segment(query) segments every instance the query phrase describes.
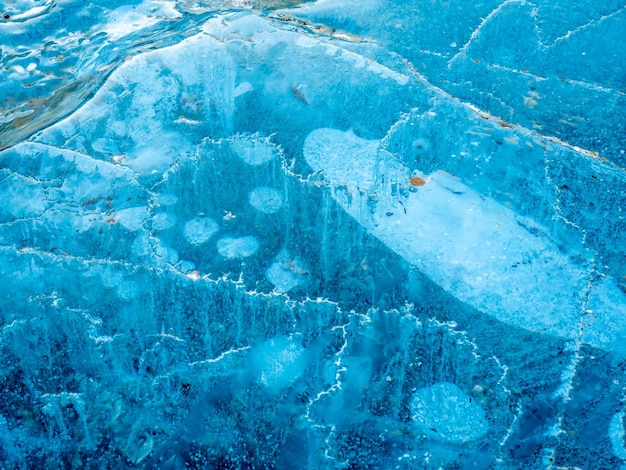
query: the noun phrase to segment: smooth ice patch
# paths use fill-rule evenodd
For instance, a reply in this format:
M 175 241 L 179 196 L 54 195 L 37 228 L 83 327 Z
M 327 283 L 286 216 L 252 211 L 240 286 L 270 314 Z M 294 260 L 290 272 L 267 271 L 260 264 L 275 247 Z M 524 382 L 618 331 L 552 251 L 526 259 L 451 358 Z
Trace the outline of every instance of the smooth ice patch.
M 274 159 L 277 155 L 276 150 L 272 144 L 266 139 L 261 140 L 257 138 L 242 136 L 235 136 L 230 143 L 231 149 L 246 163 L 253 166 L 264 164 Z
M 161 240 L 157 239 L 155 246 L 153 247 L 155 259 L 158 265 L 175 265 L 179 260 L 179 255 L 177 251 Z
M 135 282 L 130 280 L 126 280 L 121 282 L 118 286 L 116 290 L 118 297 L 124 300 L 131 300 L 137 297 L 140 291 L 140 286 Z
M 104 287 L 111 288 L 118 286 L 122 283 L 124 275 L 110 267 L 102 267 L 96 265 L 97 269 L 94 271 L 100 275 L 101 281 Z
M 152 246 L 149 235 L 144 231 L 140 231 L 137 236 L 133 242 L 132 246 L 133 254 L 138 257 L 144 257 L 149 256 L 152 252 Z
M 192 245 L 199 245 L 208 241 L 219 229 L 219 225 L 212 218 L 199 218 L 190 219 L 185 225 L 183 231 L 185 239 Z
M 164 230 L 168 229 L 172 227 L 176 224 L 177 219 L 175 215 L 167 213 L 156 213 L 152 218 L 152 228 L 155 230 Z
M 161 240 L 157 238 L 152 238 L 148 232 L 140 231 L 137 236 L 132 245 L 133 254 L 138 257 L 151 259 L 157 266 L 175 265 L 179 260 L 179 255 L 177 251 Z
M 452 443 L 460 444 L 478 439 L 486 434 L 488 426 L 484 410 L 477 404 L 455 384 L 446 382 L 441 382 L 425 388 L 417 390 L 414 394 L 411 406 L 412 418 L 426 435 L 432 438 Z
M 268 214 L 276 213 L 283 205 L 283 197 L 280 191 L 269 187 L 259 187 L 252 190 L 249 195 L 249 202 L 255 209 Z
M 298 257 L 293 257 L 288 250 L 284 249 L 276 256 L 273 263 L 266 271 L 266 277 L 275 287 L 278 292 L 288 292 L 295 287 L 303 283 L 309 273 L 301 259 Z
M 254 255 L 258 250 L 259 244 L 256 238 L 252 236 L 239 237 L 239 238 L 225 237 L 217 241 L 217 249 L 219 254 L 229 259 L 238 258 L 245 258 Z
M 236 87 L 234 91 L 234 97 L 237 97 L 245 94 L 253 90 L 254 89 L 252 85 L 248 82 L 243 82 Z
M 159 205 L 170 206 L 174 205 L 178 202 L 178 198 L 176 195 L 172 194 L 156 194 L 153 199 L 154 203 Z
M 2 206 L 0 209 L 0 215 L 7 210 L 14 218 L 22 218 L 39 215 L 46 209 L 46 191 L 37 183 L 30 181 L 26 178 L 15 175 L 11 175 L 2 182 L 0 186 L 0 203 Z

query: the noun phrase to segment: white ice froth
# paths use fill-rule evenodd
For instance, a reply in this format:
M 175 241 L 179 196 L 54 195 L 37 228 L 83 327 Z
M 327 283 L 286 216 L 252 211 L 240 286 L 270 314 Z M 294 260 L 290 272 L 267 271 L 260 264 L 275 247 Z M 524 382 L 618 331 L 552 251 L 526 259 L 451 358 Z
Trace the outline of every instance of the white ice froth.
M 537 224 L 464 184 L 460 179 L 441 171 L 422 176 L 420 184 L 412 185 L 408 175 L 415 175 L 390 153 L 382 149 L 380 141 L 363 139 L 353 134 L 332 129 L 319 129 L 308 134 L 303 151 L 308 164 L 315 172 L 322 172 L 331 185 L 332 196 L 345 210 L 371 233 L 409 262 L 419 268 L 446 291 L 481 311 L 494 316 L 501 321 L 534 331 L 573 339 L 579 335 L 585 293 L 588 288 L 588 269 L 570 260 Z M 618 340 L 626 330 L 626 312 L 619 300 L 623 297 L 613 279 L 605 278 L 587 293 L 587 302 L 593 312 L 583 325 L 583 341 L 607 349 L 618 347 Z

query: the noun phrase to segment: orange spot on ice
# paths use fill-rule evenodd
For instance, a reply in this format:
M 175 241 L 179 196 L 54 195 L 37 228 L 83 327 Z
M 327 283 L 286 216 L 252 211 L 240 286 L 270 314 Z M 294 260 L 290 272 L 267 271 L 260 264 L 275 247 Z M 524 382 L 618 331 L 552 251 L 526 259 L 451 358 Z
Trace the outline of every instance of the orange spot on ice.
M 422 186 L 425 184 L 425 180 L 419 177 L 412 177 L 410 180 L 411 185 L 416 186 Z

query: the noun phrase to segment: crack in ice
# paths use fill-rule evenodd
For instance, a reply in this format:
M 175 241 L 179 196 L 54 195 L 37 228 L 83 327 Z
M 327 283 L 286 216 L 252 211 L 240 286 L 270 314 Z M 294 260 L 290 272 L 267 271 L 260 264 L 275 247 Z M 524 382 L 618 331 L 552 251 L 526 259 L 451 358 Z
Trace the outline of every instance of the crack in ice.
M 564 35 L 556 38 L 552 43 L 545 47 L 549 49 L 579 33 L 587 29 L 614 17 L 625 11 L 626 11 L 626 5 L 617 10 L 608 14 L 604 15 L 597 19 L 592 20 L 569 31 Z

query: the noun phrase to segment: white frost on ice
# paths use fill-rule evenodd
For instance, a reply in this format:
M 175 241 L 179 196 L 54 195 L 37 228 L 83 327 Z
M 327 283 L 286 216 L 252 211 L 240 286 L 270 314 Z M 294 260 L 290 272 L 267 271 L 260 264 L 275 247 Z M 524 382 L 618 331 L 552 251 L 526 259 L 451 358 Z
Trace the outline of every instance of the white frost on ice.
M 108 15 L 108 22 L 102 26 L 102 31 L 108 33 L 110 40 L 115 40 L 137 31 L 150 27 L 162 20 L 171 20 L 179 18 L 183 15 L 175 8 L 175 2 L 148 0 L 138 5 L 130 5 L 122 6 L 112 11 Z
M 273 284 L 278 292 L 288 292 L 295 287 L 303 283 L 309 273 L 300 257 L 293 257 L 288 250 L 284 249 L 276 256 L 273 262 L 267 270 L 265 274 L 267 279 Z
M 258 370 L 259 381 L 264 385 L 279 390 L 291 383 L 297 378 L 302 375 L 305 363 L 304 359 L 304 348 L 291 338 L 283 336 L 278 336 L 261 344 L 250 356 L 254 361 L 253 368 Z

